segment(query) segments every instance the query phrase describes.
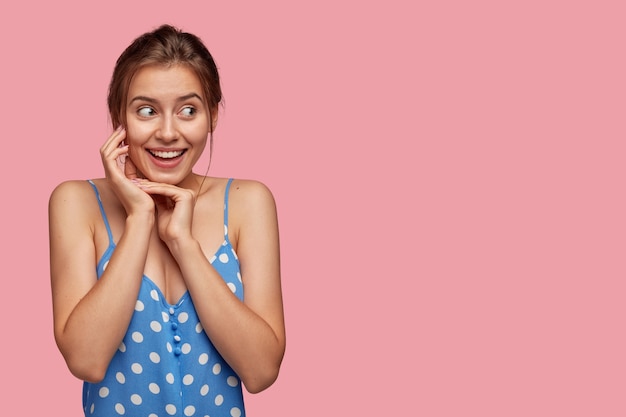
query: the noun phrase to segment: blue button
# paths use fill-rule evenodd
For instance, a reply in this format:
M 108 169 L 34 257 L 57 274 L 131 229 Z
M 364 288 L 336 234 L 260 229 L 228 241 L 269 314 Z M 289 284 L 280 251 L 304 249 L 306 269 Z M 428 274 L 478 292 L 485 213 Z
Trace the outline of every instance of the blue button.
M 172 322 L 171 325 L 172 330 L 176 330 L 178 328 L 178 324 L 176 322 Z
M 178 347 L 177 346 L 174 350 L 174 354 L 177 356 L 181 355 L 181 349 Z

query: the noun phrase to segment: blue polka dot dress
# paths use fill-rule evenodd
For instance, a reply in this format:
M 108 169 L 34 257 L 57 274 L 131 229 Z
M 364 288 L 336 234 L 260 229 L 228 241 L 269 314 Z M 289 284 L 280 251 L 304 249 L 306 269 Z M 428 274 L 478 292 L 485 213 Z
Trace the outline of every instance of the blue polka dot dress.
M 100 383 L 83 383 L 83 405 L 85 416 L 102 417 L 128 416 L 133 417 L 218 417 L 222 416 L 235 417 L 245 416 L 241 383 L 239 378 L 217 351 L 206 334 L 196 313 L 191 297 L 187 291 L 173 306 L 169 304 L 161 291 L 148 277 L 144 275 L 133 315 L 126 334 L 110 364 L 105 377 Z M 226 185 L 224 212 L 224 242 L 210 261 L 239 300 L 244 298 L 238 259 L 228 237 L 228 194 L 232 179 Z M 89 181 L 94 188 L 109 237 L 109 246 L 97 265 L 98 278 L 102 275 L 115 248 L 113 237 L 98 191 L 94 183 Z

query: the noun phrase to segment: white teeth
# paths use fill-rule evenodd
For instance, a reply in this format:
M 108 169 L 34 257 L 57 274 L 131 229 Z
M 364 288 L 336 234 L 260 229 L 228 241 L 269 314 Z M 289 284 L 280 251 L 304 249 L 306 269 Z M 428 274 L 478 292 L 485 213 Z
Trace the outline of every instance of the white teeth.
M 183 154 L 184 151 L 150 151 L 153 155 L 160 158 L 169 159 L 177 157 Z

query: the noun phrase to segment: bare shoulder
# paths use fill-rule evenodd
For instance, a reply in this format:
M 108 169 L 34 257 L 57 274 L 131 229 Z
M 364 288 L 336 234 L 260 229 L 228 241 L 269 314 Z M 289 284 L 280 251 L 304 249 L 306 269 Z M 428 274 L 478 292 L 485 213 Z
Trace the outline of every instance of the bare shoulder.
M 255 211 L 264 208 L 275 211 L 275 201 L 272 193 L 268 186 L 261 182 L 256 180 L 244 179 L 234 179 L 230 187 L 229 198 L 231 202 L 230 206 L 234 209 L 243 213 L 250 211 Z
M 49 199 L 49 211 L 51 216 L 55 214 L 60 215 L 64 212 L 63 217 L 69 216 L 70 218 L 74 216 L 82 217 L 88 214 L 97 202 L 93 189 L 87 181 L 83 180 L 69 180 L 61 183 L 54 188 Z
M 233 241 L 238 242 L 237 250 L 243 250 L 242 244 L 245 237 L 249 237 L 255 240 L 261 236 L 265 239 L 276 234 L 278 226 L 277 211 L 273 195 L 269 188 L 263 183 L 257 180 L 241 179 L 234 179 L 231 185 L 229 195 L 229 217 L 232 226 L 230 229 L 236 237 Z
M 50 206 L 70 202 L 76 199 L 80 199 L 83 197 L 90 187 L 89 183 L 87 181 L 79 180 L 69 180 L 61 183 L 54 188 L 50 196 Z

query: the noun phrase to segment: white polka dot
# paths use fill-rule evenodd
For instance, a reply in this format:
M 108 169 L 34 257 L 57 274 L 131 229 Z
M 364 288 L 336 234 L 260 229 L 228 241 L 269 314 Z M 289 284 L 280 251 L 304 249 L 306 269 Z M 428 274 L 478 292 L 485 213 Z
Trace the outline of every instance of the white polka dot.
M 241 417 L 242 413 L 240 409 L 236 407 L 232 407 L 230 411 L 230 415 L 233 417 Z
M 237 272 L 237 277 L 240 283 L 241 281 L 242 283 L 241 273 L 239 272 Z
M 139 312 L 144 311 L 145 307 L 142 301 L 138 300 L 137 301 L 135 306 L 135 310 Z
M 120 346 L 118 348 L 119 351 L 122 352 L 122 353 L 126 351 L 126 344 L 125 346 L 124 342 L 121 342 Z
M 121 372 L 117 372 L 116 377 L 116 379 L 120 384 L 124 384 L 126 380 L 125 377 L 125 375 Z
M 191 345 L 188 343 L 186 343 L 181 346 L 181 352 L 184 354 L 186 354 L 190 353 L 191 349 Z
M 141 364 L 137 363 L 133 363 L 131 366 L 131 370 L 136 374 L 140 374 L 143 372 L 143 368 L 142 368 Z
M 136 342 L 137 343 L 139 343 L 143 342 L 143 336 L 139 331 L 138 333 L 137 331 L 132 333 L 132 340 Z
M 224 228 L 224 235 L 226 236 L 228 233 L 228 227 L 225 223 Z
M 237 378 L 233 376 L 229 376 L 227 379 L 227 384 L 232 387 L 236 387 L 238 384 L 238 378 Z
M 209 261 L 212 265 L 217 258 L 215 255 L 209 260 Z
M 162 330 L 162 326 L 160 323 L 156 321 L 152 321 L 150 324 L 150 327 L 153 331 L 158 333 L 159 332 Z
M 188 386 L 192 384 L 194 380 L 194 377 L 190 374 L 188 374 L 184 376 L 182 380 L 183 384 Z
M 159 354 L 155 352 L 151 352 L 149 355 L 150 360 L 154 363 L 160 363 L 160 358 Z
M 172 373 L 168 373 L 166 376 L 166 381 L 171 384 L 175 383 L 174 382 L 174 375 Z
M 102 398 L 106 398 L 109 394 L 109 389 L 106 387 L 101 387 L 99 391 L 99 396 Z
M 209 390 L 209 386 L 205 384 L 205 385 L 202 386 L 200 390 L 200 394 L 203 396 L 206 396 L 208 394 Z
M 215 405 L 219 406 L 222 405 L 222 404 L 224 400 L 223 396 L 220 394 L 215 397 Z
M 154 394 L 159 394 L 160 392 L 160 387 L 155 383 L 150 383 L 149 386 L 149 391 Z
M 223 253 L 219 255 L 219 258 L 220 262 L 224 263 L 228 263 L 229 259 L 228 255 L 224 253 Z
M 195 407 L 190 405 L 185 408 L 184 411 L 185 416 L 190 417 L 194 415 L 196 410 L 195 411 Z
M 159 301 L 159 296 L 158 292 L 154 289 L 150 291 L 150 295 L 153 300 L 158 301 Z
M 167 351 L 171 353 L 173 350 L 172 345 L 168 342 L 167 341 L 166 346 Z
M 196 334 L 197 333 L 201 333 L 203 330 L 202 324 L 199 321 L 195 327 Z
M 163 320 L 165 323 L 169 322 L 169 316 L 166 312 L 162 312 L 162 316 Z
M 102 270 L 105 271 L 108 266 L 108 265 L 110 261 L 108 259 L 103 265 L 103 266 Z
M 154 413 L 150 413 L 148 417 L 158 417 L 158 415 Z
M 238 259 L 238 257 L 234 249 L 235 248 L 231 249 L 231 251 L 233 255 L 234 259 Z
M 183 312 L 178 315 L 178 321 L 181 323 L 186 323 L 189 318 L 189 317 L 188 313 L 184 312 Z
M 227 285 L 233 294 L 234 293 L 236 292 L 236 286 L 232 283 L 228 282 L 230 283 L 227 283 Z
M 140 405 L 142 402 L 142 397 L 137 394 L 132 394 L 130 398 L 131 402 L 136 405 Z
M 115 411 L 120 415 L 124 415 L 125 413 L 125 409 L 123 405 L 119 403 L 118 402 L 115 406 Z
M 167 404 L 165 407 L 166 412 L 170 415 L 175 415 L 176 413 L 176 409 L 175 405 L 171 404 Z
M 90 408 L 90 413 L 93 414 L 95 409 L 95 404 L 92 404 Z
M 199 356 L 198 361 L 201 365 L 205 365 L 208 361 L 209 357 L 207 353 L 203 353 Z
M 215 375 L 218 375 L 221 371 L 221 365 L 218 363 L 217 363 L 213 366 L 212 370 Z

